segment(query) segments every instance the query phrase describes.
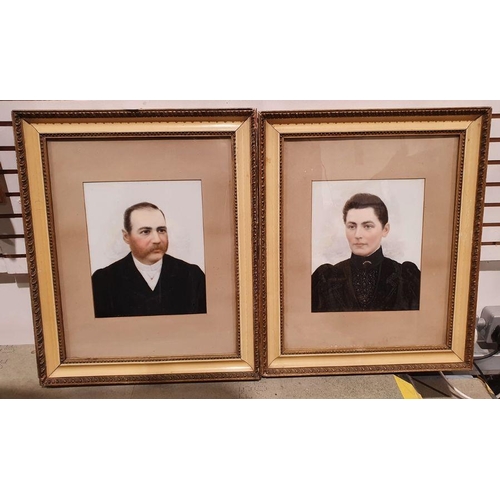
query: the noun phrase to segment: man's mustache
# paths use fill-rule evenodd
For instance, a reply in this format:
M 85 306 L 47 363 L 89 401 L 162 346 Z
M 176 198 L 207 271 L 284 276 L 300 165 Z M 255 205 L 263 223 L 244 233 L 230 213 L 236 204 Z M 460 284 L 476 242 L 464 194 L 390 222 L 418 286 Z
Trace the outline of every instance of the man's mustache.
M 151 244 L 150 251 L 160 249 L 166 249 L 167 247 L 167 245 L 162 243 L 156 243 L 152 245 Z

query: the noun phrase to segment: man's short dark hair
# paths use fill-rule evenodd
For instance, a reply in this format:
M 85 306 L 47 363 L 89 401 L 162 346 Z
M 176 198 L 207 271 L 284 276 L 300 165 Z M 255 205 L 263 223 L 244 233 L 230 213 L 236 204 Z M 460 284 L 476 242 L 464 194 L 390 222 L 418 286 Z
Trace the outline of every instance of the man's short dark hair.
M 143 209 L 151 209 L 160 211 L 165 218 L 165 216 L 162 210 L 154 204 L 147 202 L 142 202 L 131 206 L 125 210 L 124 215 L 124 228 L 129 234 L 132 230 L 131 221 L 131 215 L 133 211 Z
M 343 219 L 345 224 L 348 211 L 352 209 L 357 209 L 372 208 L 384 228 L 388 221 L 388 211 L 385 204 L 378 196 L 367 193 L 359 193 L 352 196 L 345 204 L 343 210 Z

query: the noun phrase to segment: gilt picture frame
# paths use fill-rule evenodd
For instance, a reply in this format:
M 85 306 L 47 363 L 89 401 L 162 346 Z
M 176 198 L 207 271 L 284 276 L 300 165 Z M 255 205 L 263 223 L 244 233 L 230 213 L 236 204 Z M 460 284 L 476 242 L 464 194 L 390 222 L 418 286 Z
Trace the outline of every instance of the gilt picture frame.
M 480 252 L 491 108 L 417 109 L 321 111 L 270 111 L 261 113 L 260 125 L 261 313 L 262 317 L 261 372 L 265 377 L 410 372 L 448 370 L 470 370 L 472 365 Z
M 257 116 L 253 109 L 220 109 L 172 110 L 13 111 L 13 117 L 26 239 L 39 381 L 45 387 L 62 386 L 259 379 L 258 332 L 258 219 Z

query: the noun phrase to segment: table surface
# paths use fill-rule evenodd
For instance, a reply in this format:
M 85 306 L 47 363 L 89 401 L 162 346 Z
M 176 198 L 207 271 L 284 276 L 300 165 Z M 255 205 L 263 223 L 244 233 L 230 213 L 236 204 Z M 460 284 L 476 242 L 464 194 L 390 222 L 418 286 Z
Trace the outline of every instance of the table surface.
M 58 398 L 91 398 L 150 399 L 154 398 L 171 399 L 381 399 L 428 398 L 448 398 L 452 397 L 445 382 L 439 374 L 414 374 L 397 377 L 391 374 L 375 375 L 353 375 L 306 377 L 264 378 L 258 381 L 244 381 L 191 383 L 173 384 L 150 384 L 53 388 L 44 388 L 39 385 L 36 364 L 35 350 L 33 345 L 19 345 L 17 346 L 0 346 L 0 398 L 7 399 Z M 454 386 L 474 399 L 489 399 L 493 397 L 484 384 L 478 379 L 469 375 L 449 375 L 448 378 Z

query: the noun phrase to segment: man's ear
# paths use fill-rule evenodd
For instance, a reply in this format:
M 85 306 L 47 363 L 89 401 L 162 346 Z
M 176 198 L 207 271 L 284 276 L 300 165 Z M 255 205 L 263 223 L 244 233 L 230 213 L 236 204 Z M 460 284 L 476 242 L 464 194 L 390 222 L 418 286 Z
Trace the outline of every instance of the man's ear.
M 129 244 L 129 236 L 128 232 L 122 229 L 122 233 L 123 239 L 125 242 L 125 243 Z
M 390 229 L 390 225 L 391 224 L 387 223 L 384 228 L 383 231 L 382 236 L 385 237 L 389 234 Z

